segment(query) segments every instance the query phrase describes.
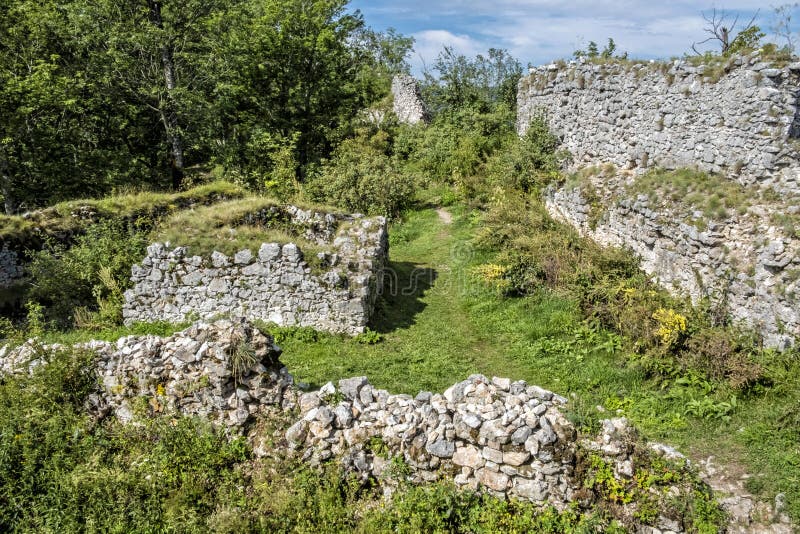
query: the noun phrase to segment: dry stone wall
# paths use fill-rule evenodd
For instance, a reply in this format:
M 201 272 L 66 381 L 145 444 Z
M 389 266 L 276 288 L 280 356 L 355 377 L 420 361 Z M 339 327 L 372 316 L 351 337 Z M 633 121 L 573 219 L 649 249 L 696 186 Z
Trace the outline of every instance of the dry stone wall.
M 563 506 L 571 499 L 570 479 L 575 458 L 576 431 L 558 409 L 567 402 L 564 398 L 538 387 L 499 378 L 490 380 L 480 375 L 475 375 L 440 394 L 424 392 L 414 397 L 407 395 L 392 395 L 372 387 L 365 377 L 340 380 L 338 390 L 345 399 L 335 405 L 325 401 L 337 391 L 331 383 L 318 392 L 303 395 L 299 402 L 303 417 L 287 431 L 287 437 L 294 445 L 305 449 L 304 457 L 317 462 L 351 452 L 353 466 L 366 474 L 380 476 L 387 466 L 379 457 L 366 458 L 364 446 L 377 437 L 392 453 L 400 455 L 419 481 L 437 480 L 443 473 L 450 473 L 458 485 L 476 489 L 480 486 L 498 494 L 506 494 L 529 500 Z
M 506 498 L 511 497 L 563 510 L 576 505 L 591 509 L 603 495 L 591 490 L 589 456 L 609 469 L 609 475 L 626 487 L 635 485 L 634 476 L 649 456 L 675 461 L 679 473 L 689 468 L 685 459 L 673 449 L 659 444 L 644 445 L 624 418 L 604 421 L 599 435 L 582 438 L 563 412 L 567 399 L 545 389 L 519 381 L 475 375 L 440 394 L 394 395 L 372 386 L 365 377 L 346 378 L 309 393 L 301 393 L 279 359 L 280 351 L 271 338 L 246 320 L 200 322 L 169 337 L 129 336 L 114 342 L 94 341 L 76 347 L 95 352 L 94 367 L 99 379 L 97 391 L 90 395 L 85 408 L 98 419 L 113 415 L 125 423 L 152 416 L 173 415 L 201 416 L 228 430 L 231 436 L 246 434 L 257 455 L 277 457 L 295 456 L 313 465 L 328 461 L 339 462 L 348 472 L 380 482 L 389 494 L 398 481 L 392 478 L 392 466 L 404 465 L 412 483 L 449 479 L 459 486 Z M 680 513 L 671 504 L 705 487 L 689 480 L 654 489 L 646 504 L 661 511 L 642 532 L 686 532 Z M 0 375 L 28 373 L 47 363 L 62 346 L 43 346 L 31 341 L 17 348 L 0 347 Z M 283 440 L 262 435 L 262 421 L 286 421 Z M 635 518 L 639 502 L 615 505 L 623 518 Z M 274 442 L 269 450 L 263 443 Z
M 257 251 L 243 250 L 230 257 L 215 251 L 210 257 L 188 256 L 186 247 L 172 247 L 158 243 L 150 246 L 143 261 L 132 269 L 133 288 L 126 292 L 123 313 L 126 322 L 163 320 L 177 322 L 193 316 L 208 318 L 224 314 L 262 319 L 282 326 L 307 326 L 322 330 L 353 335 L 364 332 L 382 285 L 382 276 L 388 253 L 388 242 L 385 218 L 368 218 L 358 215 L 336 215 L 304 210 L 291 206 L 286 209 L 297 232 L 325 249 L 307 261 L 297 244 L 263 243 Z M 275 214 L 265 214 L 263 218 L 270 219 Z
M 598 469 L 622 491 L 613 504 L 614 515 L 632 532 L 655 534 L 693 531 L 678 503 L 708 489 L 692 473 L 688 460 L 673 448 L 659 443 L 645 443 L 625 418 L 603 420 L 598 435 L 582 437 L 565 415 L 567 399 L 540 387 L 504 378 L 474 375 L 440 393 L 421 392 L 417 395 L 394 395 L 372 386 L 364 376 L 339 380 L 338 387 L 329 382 L 318 391 L 302 394 L 298 400 L 301 418 L 286 430 L 286 439 L 302 458 L 313 465 L 332 460 L 339 461 L 348 472 L 358 475 L 364 480 L 376 480 L 391 494 L 398 464 L 403 466 L 406 479 L 416 484 L 449 479 L 459 488 L 487 493 L 500 498 L 512 498 L 562 510 L 574 507 L 608 506 L 604 490 L 596 491 L 595 482 Z M 663 468 L 675 469 L 676 477 L 664 486 L 646 488 L 646 498 L 624 488 L 634 487 L 655 461 Z M 644 523 L 636 518 L 643 516 L 643 504 L 659 511 Z
M 711 172 L 722 173 L 742 183 L 770 186 L 781 193 L 800 193 L 800 159 L 798 99 L 800 95 L 800 62 L 776 69 L 755 54 L 732 58 L 726 72 L 717 80 L 709 75 L 709 69 L 678 60 L 671 64 L 581 63 L 564 66 L 552 64 L 536 68 L 520 81 L 518 89 L 518 132 L 524 135 L 532 117 L 544 113 L 552 130 L 562 138 L 564 147 L 573 155 L 575 164 L 613 163 L 621 168 L 645 168 L 655 166 L 666 168 L 695 167 Z
M 19 260 L 17 252 L 8 248 L 7 244 L 0 249 L 0 288 L 8 288 L 19 282 L 23 275 L 24 270 Z
M 762 333 L 768 346 L 784 348 L 800 336 L 800 243 L 795 232 L 785 230 L 775 218 L 796 217 L 800 195 L 800 170 L 798 102 L 800 95 L 800 62 L 776 69 L 754 54 L 731 59 L 720 79 L 712 78 L 707 69 L 679 61 L 669 64 L 592 64 L 552 65 L 536 68 L 519 83 L 518 132 L 524 134 L 532 118 L 541 113 L 573 157 L 571 171 L 592 166 L 611 168 L 614 172 L 592 173 L 586 184 L 553 187 L 544 195 L 549 212 L 601 244 L 628 247 L 642 259 L 642 268 L 675 294 L 687 294 L 696 302 L 706 297 L 723 308 L 735 320 Z M 743 186 L 750 205 L 715 220 L 698 221 L 696 207 L 633 193 L 637 179 L 650 167 L 671 168 L 696 167 Z

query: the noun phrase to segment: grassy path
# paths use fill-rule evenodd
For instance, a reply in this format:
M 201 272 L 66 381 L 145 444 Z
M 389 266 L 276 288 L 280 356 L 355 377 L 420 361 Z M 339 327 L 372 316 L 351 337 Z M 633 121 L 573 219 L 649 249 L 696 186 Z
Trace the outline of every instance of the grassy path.
M 800 441 L 787 424 L 786 431 L 779 421 L 795 416 L 798 397 L 792 364 L 787 363 L 787 376 L 777 379 L 785 385 L 739 401 L 738 407 L 727 417 L 698 416 L 686 408 L 692 403 L 713 403 L 702 383 L 678 385 L 666 389 L 646 378 L 636 366 L 629 364 L 614 334 L 586 327 L 573 301 L 548 292 L 517 299 L 502 298 L 473 279 L 470 268 L 488 259 L 473 251 L 469 244 L 479 224 L 454 209 L 452 223 L 432 209 L 410 214 L 405 222 L 392 227 L 390 253 L 395 283 L 382 300 L 372 327 L 384 337 L 379 344 L 365 344 L 361 340 L 304 331 L 294 332 L 282 339 L 283 360 L 297 379 L 317 386 L 346 377 L 366 375 L 374 385 L 398 393 L 416 394 L 420 390 L 440 391 L 473 373 L 522 379 L 570 397 L 571 418 L 579 425 L 590 426 L 600 419 L 614 414 L 629 417 L 646 436 L 678 446 L 700 460 L 713 454 L 717 465 L 728 465 L 722 471 L 759 473 L 748 480 L 748 488 L 770 500 L 779 492 L 786 492 L 788 509 L 800 516 Z
M 577 355 L 565 356 L 584 341 L 597 344 L 602 340 L 576 340 L 566 334 L 580 327 L 580 315 L 570 301 L 546 294 L 524 299 L 504 299 L 475 281 L 469 269 L 482 260 L 469 244 L 475 229 L 464 217 L 455 216 L 452 224 L 433 209 L 411 214 L 406 222 L 393 229 L 390 251 L 394 280 L 381 303 L 372 327 L 385 337 L 380 344 L 370 345 L 337 336 L 306 333 L 283 340 L 284 352 L 283 360 L 298 379 L 319 385 L 327 381 L 354 375 L 367 375 L 373 384 L 397 392 L 414 393 L 424 389 L 441 391 L 456 381 L 475 373 L 523 379 L 566 393 L 585 390 L 605 382 L 619 386 L 621 382 L 635 387 L 636 377 L 614 365 L 613 357 L 591 358 L 587 348 Z
M 369 345 L 336 336 L 318 335 L 316 342 L 300 336 L 285 340 L 283 361 L 298 378 L 318 385 L 326 381 L 354 375 L 367 375 L 374 384 L 394 392 L 415 393 L 422 389 L 440 390 L 454 381 L 480 370 L 475 364 L 497 350 L 478 334 L 458 294 L 462 268 L 455 263 L 459 250 L 455 227 L 447 224 L 432 210 L 411 214 L 408 221 L 394 235 L 390 249 L 392 281 L 373 322 L 373 329 L 381 333 L 384 338 L 380 344 Z

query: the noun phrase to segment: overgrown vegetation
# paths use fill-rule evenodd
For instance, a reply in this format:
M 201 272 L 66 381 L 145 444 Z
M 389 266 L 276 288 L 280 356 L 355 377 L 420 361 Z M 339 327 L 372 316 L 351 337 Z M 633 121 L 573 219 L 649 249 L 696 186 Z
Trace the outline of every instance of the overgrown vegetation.
M 655 169 L 636 179 L 631 186 L 627 188 L 627 195 L 634 196 L 642 194 L 647 195 L 654 206 L 665 204 L 681 207 L 686 210 L 701 212 L 706 219 L 725 220 L 733 214 L 743 215 L 757 198 L 754 191 L 726 177 L 692 169 L 681 169 L 669 171 L 660 169 Z
M 242 200 L 222 203 L 194 210 L 177 213 L 162 223 L 151 236 L 154 241 L 167 242 L 174 246 L 186 246 L 189 254 L 209 257 L 214 250 L 230 256 L 243 249 L 251 249 L 255 254 L 262 243 L 296 243 L 305 251 L 312 252 L 319 247 L 302 236 L 301 230 L 292 224 L 291 217 L 276 200 L 267 198 L 253 197 Z
M 97 199 L 87 199 L 66 201 L 45 209 L 33 212 L 24 217 L 0 215 L 0 237 L 4 242 L 16 245 L 20 244 L 25 248 L 36 248 L 43 236 L 51 236 L 62 239 L 66 236 L 80 233 L 93 223 L 113 219 L 135 224 L 144 229 L 151 228 L 153 224 L 166 215 L 180 210 L 245 197 L 246 191 L 240 187 L 225 181 L 216 181 L 177 193 L 166 193 L 146 192 L 122 193 Z
M 762 348 L 756 335 L 738 330 L 710 304 L 695 308 L 654 286 L 627 251 L 600 248 L 549 217 L 539 197 L 545 186 L 562 180 L 558 169 L 566 158 L 543 118 L 533 121 L 524 139 L 515 135 L 513 89 L 522 69 L 501 50 L 473 60 L 445 51 L 422 88 L 432 99 L 433 122 L 428 126 L 404 127 L 391 120 L 367 122 L 352 111 L 384 96 L 389 74 L 403 69 L 409 43 L 400 36 L 369 34 L 359 16 L 344 14 L 345 2 L 316 3 L 296 18 L 298 3 L 245 3 L 232 12 L 218 2 L 197 12 L 213 34 L 184 57 L 205 70 L 202 58 L 230 58 L 215 87 L 214 106 L 209 108 L 205 86 L 177 91 L 174 112 L 188 145 L 187 161 L 279 197 L 332 203 L 344 209 L 391 216 L 392 278 L 368 333 L 353 339 L 298 328 L 270 329 L 284 348 L 283 360 L 298 379 L 316 385 L 348 376 L 367 375 L 373 384 L 396 392 L 441 391 L 459 377 L 480 373 L 523 379 L 570 396 L 570 417 L 583 431 L 595 431 L 599 420 L 612 414 L 628 416 L 647 436 L 751 467 L 750 489 L 770 499 L 785 492 L 789 513 L 800 519 L 800 422 L 796 415 L 800 377 L 797 349 L 779 354 Z M 154 418 L 128 427 L 88 417 L 82 405 L 96 378 L 87 372 L 89 355 L 63 352 L 31 376 L 0 380 L 0 527 L 18 531 L 294 531 L 611 532 L 620 526 L 603 513 L 537 511 L 527 505 L 457 492 L 446 484 L 402 489 L 389 504 L 329 466 L 322 474 L 292 464 L 252 460 L 247 444 L 191 419 Z M 299 241 L 278 216 L 269 232 L 246 217 L 276 202 L 259 196 L 183 211 L 178 208 L 244 195 L 236 185 L 217 183 L 175 197 L 151 194 L 61 205 L 31 219 L 3 218 L 4 237 L 37 228 L 75 229 L 71 212 L 86 209 L 93 214 L 70 249 L 54 243 L 33 254 L 25 315 L 17 324 L 4 320 L 2 337 L 17 342 L 29 334 L 66 342 L 147 332 L 170 333 L 175 325 L 119 326 L 119 308 L 130 269 L 153 237 L 190 247 L 190 253 L 233 252 L 267 241 Z M 160 187 L 172 178 L 166 155 L 170 134 L 143 112 L 125 108 L 134 144 L 120 150 L 120 130 L 112 129 L 104 150 L 121 151 L 107 172 L 93 165 L 99 146 L 82 153 L 68 169 L 86 170 L 86 180 L 98 179 L 98 192 L 145 174 Z M 655 171 L 638 180 L 630 194 L 651 194 L 691 206 L 709 218 L 722 218 L 749 207 L 748 192 L 719 178 L 690 171 Z M 63 14 L 47 3 L 18 2 L 13 15 L 31 27 L 38 16 L 52 14 L 41 49 L 25 49 L 36 57 L 43 56 L 65 31 L 60 22 L 81 4 L 68 1 Z M 31 196 L 29 185 L 65 160 L 63 152 L 26 156 L 49 165 L 11 185 L 12 205 Z M 45 79 L 73 68 L 49 58 L 25 91 L 3 88 L 0 98 L 41 96 Z M 640 498 L 642 491 L 611 485 L 605 465 L 588 459 L 595 480 L 588 489 L 619 499 Z M 695 531 L 714 529 L 719 518 L 707 495 L 699 495 L 690 514 Z M 12 152 L 21 158 L 38 138 L 53 142 L 56 123 L 43 119 L 34 127 L 37 137 L 15 137 Z M 115 107 L 132 88 L 141 100 L 159 94 L 160 78 L 107 93 Z M 112 51 L 112 68 L 132 65 L 128 47 L 138 38 L 120 21 L 121 49 Z M 319 51 L 320 71 L 300 73 L 295 62 Z M 86 185 L 79 182 L 52 189 L 42 200 L 64 197 Z M 109 3 L 91 9 L 99 25 L 110 20 Z M 38 117 L 57 117 L 60 103 L 46 100 Z M 178 25 L 190 3 L 169 14 L 166 26 Z M 64 46 L 95 46 L 96 31 Z M 453 224 L 444 223 L 431 207 L 447 206 Z M 60 77 L 54 94 L 64 97 L 73 87 Z M 122 176 L 120 162 L 135 155 L 130 176 Z M 302 37 L 309 28 L 326 38 L 309 42 Z M 85 108 L 75 118 L 79 127 L 95 108 Z M 243 346 L 237 360 L 246 367 L 249 351 Z M 636 483 L 658 487 L 660 482 L 643 476 Z M 163 216 L 169 216 L 153 235 L 147 234 Z M 227 54 L 205 55 L 220 45 Z M 643 505 L 643 519 L 657 512 Z M 376 54 L 389 62 L 378 68 Z

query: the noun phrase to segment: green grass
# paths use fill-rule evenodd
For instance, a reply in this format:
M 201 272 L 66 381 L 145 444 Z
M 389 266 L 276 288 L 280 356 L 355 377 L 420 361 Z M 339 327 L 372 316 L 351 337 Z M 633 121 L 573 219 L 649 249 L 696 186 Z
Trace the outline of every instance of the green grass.
M 305 254 L 308 261 L 324 248 L 304 238 L 301 234 L 302 228 L 297 228 L 292 224 L 289 216 L 274 199 L 250 197 L 243 199 L 230 201 L 179 212 L 164 221 L 153 233 L 153 241 L 164 242 L 187 247 L 190 253 L 208 257 L 215 250 L 230 256 L 243 249 L 257 251 L 262 243 L 296 243 Z
M 741 215 L 747 212 L 754 199 L 758 199 L 758 193 L 741 185 L 725 176 L 711 174 L 693 169 L 682 169 L 671 171 L 655 169 L 640 177 L 625 192 L 630 196 L 646 193 L 652 203 L 679 206 L 688 210 L 701 211 L 706 218 L 720 220 L 728 219 L 734 213 Z
M 363 345 L 352 339 L 328 334 L 277 330 L 284 352 L 282 359 L 299 380 L 319 385 L 327 381 L 357 375 L 367 375 L 374 385 L 400 393 L 415 393 L 421 390 L 442 391 L 453 383 L 475 373 L 523 379 L 562 393 L 596 390 L 601 398 L 622 388 L 636 389 L 642 380 L 641 372 L 621 367 L 621 356 L 602 347 L 609 342 L 611 334 L 591 334 L 583 325 L 580 311 L 573 300 L 545 290 L 526 298 L 507 299 L 479 283 L 470 273 L 470 268 L 487 258 L 471 248 L 468 242 L 476 228 L 462 216 L 450 227 L 440 222 L 433 209 L 410 214 L 405 222 L 392 229 L 391 235 L 401 234 L 406 240 L 392 243 L 390 265 L 398 274 L 400 286 L 405 287 L 415 272 L 419 281 L 435 279 L 433 284 L 421 283 L 413 295 L 386 295 L 371 326 L 385 338 L 378 345 Z
M 92 340 L 115 341 L 123 337 L 135 335 L 135 336 L 152 335 L 163 337 L 167 337 L 188 327 L 191 323 L 171 323 L 160 321 L 149 323 L 135 323 L 129 326 L 120 326 L 98 330 L 85 330 L 77 329 L 66 332 L 46 331 L 40 338 L 43 344 L 57 343 L 68 345 L 87 342 Z
M 391 266 L 398 272 L 401 287 L 414 271 L 429 281 L 435 272 L 433 284 L 422 284 L 412 295 L 386 296 L 371 328 L 383 334 L 383 342 L 371 346 L 354 339 L 293 329 L 273 329 L 285 351 L 281 358 L 298 380 L 317 386 L 346 377 L 366 375 L 374 385 L 398 393 L 414 394 L 421 390 L 440 391 L 474 373 L 523 379 L 569 397 L 570 418 L 586 430 L 594 428 L 599 419 L 619 414 L 630 418 L 648 438 L 662 440 L 696 454 L 695 460 L 706 454 L 759 475 L 752 478 L 753 489 L 771 500 L 777 492 L 785 492 L 791 514 L 800 518 L 800 448 L 797 440 L 800 424 L 794 411 L 800 399 L 795 383 L 800 383 L 800 364 L 791 358 L 778 364 L 764 362 L 772 374 L 765 385 L 738 397 L 732 408 L 730 398 L 737 394 L 725 386 L 691 374 L 671 380 L 651 377 L 624 348 L 623 339 L 611 332 L 585 324 L 574 300 L 545 289 L 524 298 L 507 298 L 469 278 L 470 268 L 487 260 L 487 256 L 470 248 L 469 243 L 480 223 L 465 210 L 453 208 L 456 218 L 452 227 L 442 223 L 432 209 L 413 213 L 392 228 Z
M 160 218 L 164 214 L 192 206 L 212 203 L 225 199 L 242 198 L 245 194 L 244 190 L 233 184 L 221 181 L 203 185 L 180 193 L 167 193 L 145 192 L 111 196 L 100 199 L 86 199 L 63 202 L 46 209 L 33 212 L 27 217 L 0 215 L 0 240 L 25 243 L 34 238 L 33 233 L 55 234 L 77 230 L 92 222 L 71 216 L 75 212 L 85 211 L 92 214 L 95 219 L 123 218 L 147 220 Z

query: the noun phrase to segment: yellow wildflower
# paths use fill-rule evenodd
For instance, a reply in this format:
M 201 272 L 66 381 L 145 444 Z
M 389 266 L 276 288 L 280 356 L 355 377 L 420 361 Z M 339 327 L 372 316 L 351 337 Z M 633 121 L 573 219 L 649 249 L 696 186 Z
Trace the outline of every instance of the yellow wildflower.
M 687 329 L 687 318 L 671 309 L 660 308 L 654 312 L 652 316 L 659 324 L 657 334 L 661 340 L 666 345 L 673 345 Z

